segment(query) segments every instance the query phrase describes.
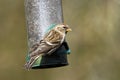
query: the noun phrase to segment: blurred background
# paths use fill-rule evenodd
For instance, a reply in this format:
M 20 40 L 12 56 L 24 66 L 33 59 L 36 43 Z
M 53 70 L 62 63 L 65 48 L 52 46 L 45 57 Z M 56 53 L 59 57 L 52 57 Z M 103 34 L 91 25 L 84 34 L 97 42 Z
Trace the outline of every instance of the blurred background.
M 66 22 L 73 30 L 72 32 L 67 35 L 67 39 L 72 52 L 71 53 L 68 57 L 69 62 L 69 66 L 51 69 L 30 70 L 30 71 L 25 70 L 23 66 L 25 63 L 25 58 L 27 54 L 27 38 L 24 7 L 24 0 L 0 0 L 0 80 L 120 80 L 120 26 L 120 1 L 118 0 L 63 0 L 63 8 L 65 24 Z

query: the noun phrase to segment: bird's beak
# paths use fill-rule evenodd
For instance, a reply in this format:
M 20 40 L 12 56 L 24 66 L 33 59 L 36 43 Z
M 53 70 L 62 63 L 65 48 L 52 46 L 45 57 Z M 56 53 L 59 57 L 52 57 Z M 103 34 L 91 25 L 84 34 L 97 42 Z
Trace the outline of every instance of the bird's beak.
M 69 28 L 66 30 L 67 32 L 72 31 L 72 30 L 73 29 Z

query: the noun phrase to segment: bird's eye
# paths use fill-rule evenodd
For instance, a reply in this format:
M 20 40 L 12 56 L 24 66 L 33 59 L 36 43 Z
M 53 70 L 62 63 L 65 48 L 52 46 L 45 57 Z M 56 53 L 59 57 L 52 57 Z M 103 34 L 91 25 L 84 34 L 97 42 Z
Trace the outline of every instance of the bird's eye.
M 66 29 L 66 26 L 62 27 Z

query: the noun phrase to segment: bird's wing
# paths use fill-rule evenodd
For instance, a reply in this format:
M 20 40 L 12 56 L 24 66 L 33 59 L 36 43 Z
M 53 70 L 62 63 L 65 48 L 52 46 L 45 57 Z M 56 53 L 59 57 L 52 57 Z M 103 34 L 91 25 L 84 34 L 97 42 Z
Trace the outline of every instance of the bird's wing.
M 45 36 L 44 39 L 45 41 L 50 43 L 54 45 L 56 44 L 60 45 L 61 41 L 65 38 L 64 34 L 62 34 L 58 32 L 53 29 L 54 30 L 49 31 Z
M 53 29 L 53 30 L 50 31 L 46 34 L 45 35 L 43 39 L 43 40 L 40 41 L 39 46 L 38 44 L 36 48 L 34 48 L 34 51 L 30 53 L 31 58 L 33 56 L 35 56 L 41 54 L 50 54 L 54 52 L 63 42 L 65 37 L 65 35 L 58 32 Z

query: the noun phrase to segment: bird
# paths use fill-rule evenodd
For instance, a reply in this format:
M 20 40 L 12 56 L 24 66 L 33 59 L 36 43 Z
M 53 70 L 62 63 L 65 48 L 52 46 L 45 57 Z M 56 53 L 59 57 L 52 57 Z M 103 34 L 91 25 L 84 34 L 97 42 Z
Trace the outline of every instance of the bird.
M 72 31 L 72 30 L 68 25 L 62 24 L 56 24 L 58 25 L 54 25 L 56 26 L 54 27 L 46 33 L 40 41 L 34 45 L 32 47 L 30 50 L 29 55 L 30 59 L 27 63 L 26 61 L 25 68 L 29 70 L 30 69 L 31 69 L 36 60 L 42 55 L 50 55 L 60 47 L 65 40 L 65 39 L 67 32 Z

